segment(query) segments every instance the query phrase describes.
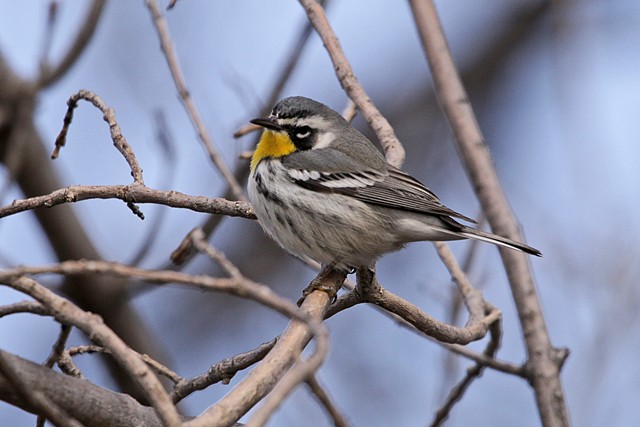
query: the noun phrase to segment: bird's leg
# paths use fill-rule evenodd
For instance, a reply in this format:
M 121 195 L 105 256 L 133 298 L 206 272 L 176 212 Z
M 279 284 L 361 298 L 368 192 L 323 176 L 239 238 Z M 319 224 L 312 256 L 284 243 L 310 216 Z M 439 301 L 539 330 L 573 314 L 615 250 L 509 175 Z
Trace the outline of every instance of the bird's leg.
M 318 290 L 326 292 L 329 296 L 332 303 L 336 300 L 338 291 L 341 287 L 347 275 L 347 271 L 340 269 L 336 269 L 333 264 L 322 265 L 320 272 L 318 274 L 303 291 L 301 297 L 297 303 L 299 307 L 307 296 L 314 291 Z

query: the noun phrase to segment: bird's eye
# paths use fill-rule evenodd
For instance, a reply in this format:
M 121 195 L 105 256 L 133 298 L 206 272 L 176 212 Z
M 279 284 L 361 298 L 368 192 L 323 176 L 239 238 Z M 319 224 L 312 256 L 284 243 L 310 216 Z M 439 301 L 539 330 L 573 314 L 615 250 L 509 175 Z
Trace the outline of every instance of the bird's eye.
M 301 126 L 295 129 L 295 135 L 298 139 L 302 139 L 307 138 L 311 135 L 311 128 L 308 126 Z

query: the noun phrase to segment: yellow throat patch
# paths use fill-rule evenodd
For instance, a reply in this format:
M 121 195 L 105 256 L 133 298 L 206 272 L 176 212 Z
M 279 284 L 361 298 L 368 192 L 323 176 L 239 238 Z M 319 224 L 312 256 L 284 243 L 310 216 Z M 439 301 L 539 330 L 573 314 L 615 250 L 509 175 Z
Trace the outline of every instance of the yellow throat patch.
M 252 173 L 263 158 L 278 158 L 290 154 L 297 149 L 289 137 L 289 136 L 280 132 L 277 132 L 267 129 L 264 130 L 260 140 L 252 157 L 250 167 Z

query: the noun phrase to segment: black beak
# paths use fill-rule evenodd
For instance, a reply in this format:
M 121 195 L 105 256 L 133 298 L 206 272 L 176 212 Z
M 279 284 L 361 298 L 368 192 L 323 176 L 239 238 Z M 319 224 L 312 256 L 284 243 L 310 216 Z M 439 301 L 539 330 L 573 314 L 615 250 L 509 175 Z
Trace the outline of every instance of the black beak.
M 282 127 L 276 123 L 276 119 L 274 118 L 255 118 L 257 119 L 250 120 L 250 122 L 256 125 L 269 129 L 277 131 L 281 131 Z

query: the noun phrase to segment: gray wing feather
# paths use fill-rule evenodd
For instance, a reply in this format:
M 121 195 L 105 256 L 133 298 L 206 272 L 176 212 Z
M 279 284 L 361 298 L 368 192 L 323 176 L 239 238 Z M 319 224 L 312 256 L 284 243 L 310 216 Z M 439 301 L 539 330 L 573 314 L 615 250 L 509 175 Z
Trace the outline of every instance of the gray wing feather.
M 290 175 L 293 181 L 304 187 L 315 191 L 330 192 L 347 195 L 367 203 L 381 206 L 427 214 L 456 217 L 475 224 L 474 220 L 443 205 L 435 194 L 413 177 L 387 164 L 383 170 L 378 169 L 362 170 L 362 163 L 354 161 L 351 157 L 337 150 L 330 150 L 330 154 L 324 152 L 322 156 L 288 156 L 283 162 L 286 167 L 290 168 Z M 320 176 L 310 174 L 311 170 L 319 172 Z M 303 154 L 308 152 L 294 153 Z

